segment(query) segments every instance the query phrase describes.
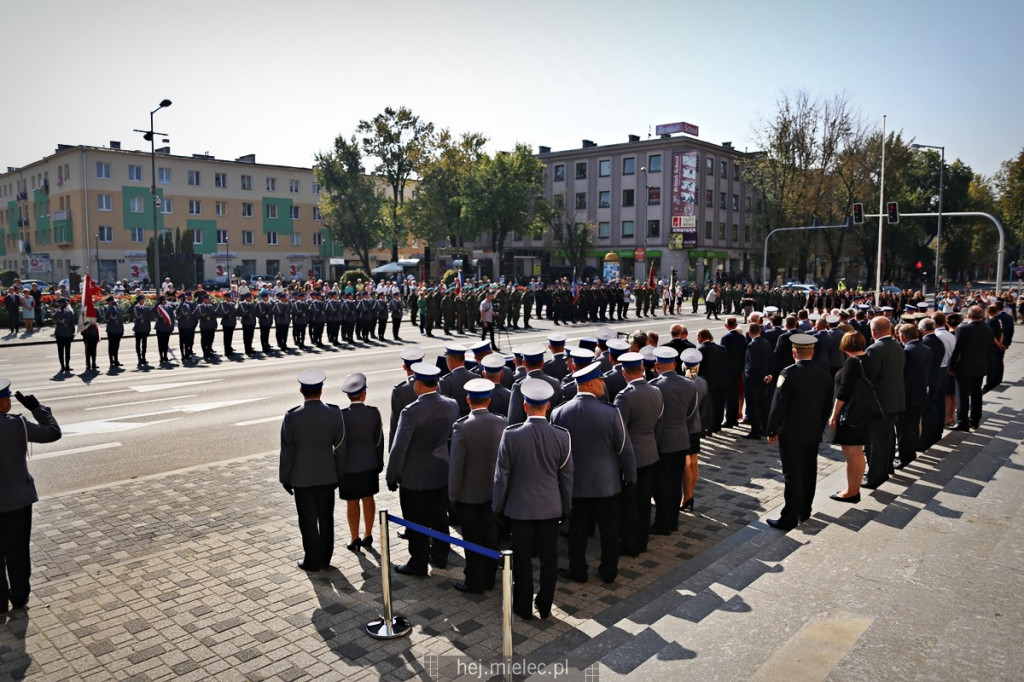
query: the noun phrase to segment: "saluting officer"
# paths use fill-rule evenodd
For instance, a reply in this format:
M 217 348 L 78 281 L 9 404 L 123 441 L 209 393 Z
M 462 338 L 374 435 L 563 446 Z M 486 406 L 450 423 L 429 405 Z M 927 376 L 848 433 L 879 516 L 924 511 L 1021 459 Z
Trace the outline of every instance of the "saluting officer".
M 771 443 L 778 442 L 785 481 L 784 495 L 785 503 L 778 519 L 768 519 L 766 523 L 775 528 L 789 530 L 810 517 L 816 485 L 818 447 L 831 410 L 830 404 L 833 382 L 830 372 L 816 364 L 813 359 L 816 338 L 808 334 L 796 334 L 791 337 L 792 353 L 795 362 L 784 369 L 778 377 L 772 403 L 767 422 L 767 435 Z
M 498 447 L 507 424 L 506 418 L 489 412 L 489 398 L 496 385 L 487 379 L 477 378 L 465 384 L 466 400 L 471 410 L 467 416 L 461 418 L 453 425 L 450 452 L 448 489 L 450 501 L 455 504 L 461 523 L 462 536 L 465 540 L 494 550 L 498 550 L 498 530 L 492 507 L 492 498 Z M 479 594 L 494 587 L 497 561 L 467 550 L 465 557 L 466 564 L 463 581 L 456 582 L 454 586 L 457 591 Z
M 106 300 L 107 304 L 103 312 L 103 321 L 106 325 L 106 336 L 108 340 L 108 357 L 111 370 L 112 368 L 123 366 L 119 361 L 119 346 L 124 334 L 124 320 L 123 315 L 113 296 L 108 296 Z
M 545 418 L 554 390 L 547 382 L 532 378 L 524 380 L 522 390 L 527 418 L 524 423 L 510 426 L 505 430 L 499 444 L 494 480 L 492 507 L 494 512 L 509 519 L 512 540 L 514 585 L 513 611 L 522 618 L 531 620 L 534 600 L 532 557 L 538 554 L 540 563 L 540 583 L 535 602 L 542 619 L 550 616 L 558 574 L 558 523 L 570 514 L 574 471 L 570 434 L 563 428 L 551 425 Z
M 379 492 L 379 474 L 383 471 L 384 463 L 383 454 L 384 450 L 382 421 L 379 409 L 365 404 L 367 384 L 365 374 L 355 373 L 345 379 L 341 387 L 350 401 L 350 405 L 342 410 L 345 424 L 346 444 L 345 468 L 339 484 L 339 498 L 347 501 L 347 518 L 352 541 L 346 548 L 357 553 L 364 547 L 372 547 L 372 531 L 376 510 L 374 495 Z M 360 506 L 365 527 L 364 536 L 359 536 Z
M 599 363 L 595 362 L 572 374 L 579 387 L 574 399 L 553 409 L 551 423 L 569 431 L 578 464 L 574 474 L 569 535 L 569 568 L 559 570 L 560 575 L 577 582 L 587 582 L 586 548 L 588 536 L 595 521 L 598 527 L 601 545 L 601 557 L 598 572 L 604 582 L 612 583 L 617 575 L 619 554 L 620 504 L 618 497 L 623 484 L 631 487 L 636 481 L 636 462 L 631 444 L 619 413 L 615 408 L 597 398 L 605 389 Z
M 295 500 L 304 553 L 304 558 L 296 563 L 304 571 L 317 571 L 329 567 L 334 547 L 334 491 L 345 472 L 345 420 L 338 406 L 322 403 L 321 396 L 326 375 L 322 370 L 310 369 L 297 375 L 304 403 L 287 411 L 282 424 L 279 479 L 284 488 Z
M 387 470 L 387 484 L 390 491 L 400 490 L 400 501 L 403 515 L 408 520 L 447 535 L 448 440 L 459 411 L 455 401 L 438 393 L 438 379 L 440 371 L 437 367 L 421 362 L 411 366 L 417 399 L 401 412 L 390 452 Z M 406 575 L 426 576 L 428 561 L 438 568 L 447 568 L 448 543 L 430 539 L 421 533 L 410 530 L 408 534 L 410 558 L 408 562 L 395 568 L 396 572 Z

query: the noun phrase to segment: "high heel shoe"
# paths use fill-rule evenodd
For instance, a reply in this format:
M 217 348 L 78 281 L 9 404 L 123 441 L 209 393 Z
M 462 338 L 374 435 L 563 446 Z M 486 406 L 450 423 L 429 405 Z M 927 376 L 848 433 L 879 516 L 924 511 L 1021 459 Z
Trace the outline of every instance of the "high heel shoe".
M 372 535 L 368 535 L 360 540 L 359 542 L 362 547 L 368 548 L 372 547 L 373 539 Z
M 361 553 L 361 542 L 357 539 L 350 544 L 345 547 L 352 552 L 357 554 Z
M 852 496 L 842 497 L 838 493 L 830 495 L 830 499 L 846 503 L 855 504 L 861 502 L 861 497 L 860 493 Z
M 680 507 L 680 511 L 686 511 L 688 510 L 692 512 L 694 507 L 694 497 L 692 496 L 683 502 Z

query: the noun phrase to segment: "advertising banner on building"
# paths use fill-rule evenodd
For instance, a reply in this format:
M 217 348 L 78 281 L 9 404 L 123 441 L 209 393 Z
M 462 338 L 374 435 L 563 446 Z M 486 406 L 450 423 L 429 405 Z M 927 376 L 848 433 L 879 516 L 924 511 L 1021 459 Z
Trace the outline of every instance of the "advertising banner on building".
M 697 247 L 696 198 L 697 155 L 693 152 L 682 152 L 673 154 L 672 179 L 672 209 L 671 234 L 683 234 L 683 248 L 693 248 Z M 670 246 L 673 241 L 678 244 L 678 240 L 670 240 Z
M 131 280 L 141 280 L 148 277 L 148 261 L 144 259 L 139 260 L 131 259 L 128 262 L 128 278 Z
M 620 263 L 616 261 L 609 262 L 608 260 L 603 263 L 603 282 L 609 282 L 618 281 L 620 274 Z
M 49 254 L 38 254 L 30 254 L 27 260 L 27 270 L 29 275 L 48 275 L 52 274 L 52 266 Z

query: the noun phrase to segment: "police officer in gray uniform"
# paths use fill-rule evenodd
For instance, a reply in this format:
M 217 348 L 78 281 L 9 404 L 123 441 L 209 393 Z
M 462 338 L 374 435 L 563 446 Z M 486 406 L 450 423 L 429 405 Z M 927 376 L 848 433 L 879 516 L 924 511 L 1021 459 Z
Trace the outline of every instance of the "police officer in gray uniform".
M 505 357 L 493 353 L 490 342 L 483 340 L 472 344 L 469 348 L 474 355 L 475 363 L 475 367 L 470 367 L 470 371 L 481 376 L 483 375 L 483 370 L 482 365 L 483 359 L 491 355 L 501 358 L 504 366 Z M 515 378 L 513 369 L 506 366 L 499 381 L 501 385 L 510 390 L 515 382 Z M 469 362 L 467 361 L 467 367 L 469 367 Z
M 199 303 L 194 311 L 199 324 L 201 349 L 204 360 L 208 361 L 212 360 L 215 353 L 213 347 L 213 343 L 217 327 L 217 317 L 215 308 L 210 303 L 210 296 L 204 292 L 198 296 Z
M 550 402 L 552 407 L 557 407 L 561 402 L 561 385 L 559 381 L 543 372 L 545 348 L 542 344 L 530 344 L 520 348 L 526 370 L 526 378 L 532 378 L 544 381 L 553 387 L 555 393 Z M 513 385 L 510 396 L 508 422 L 514 424 L 523 422 L 526 416 L 523 406 L 521 382 Z
M 102 320 L 106 325 L 106 336 L 108 340 L 108 356 L 110 368 L 120 367 L 123 365 L 119 361 L 119 346 L 124 334 L 124 318 L 122 313 L 113 296 L 109 296 L 106 300 L 107 305 L 104 309 L 103 313 Z
M 438 393 L 438 380 L 440 371 L 437 367 L 421 362 L 411 366 L 417 399 L 401 412 L 390 452 L 387 470 L 387 484 L 390 491 L 400 490 L 400 502 L 403 514 L 407 520 L 447 534 L 448 526 L 446 510 L 448 501 L 448 444 L 453 424 L 458 417 L 459 409 L 455 401 Z M 428 560 L 437 568 L 446 568 L 449 544 L 410 530 L 408 535 L 410 556 L 409 562 L 394 569 L 404 575 L 426 576 Z
M 257 306 L 252 301 L 252 292 L 246 292 L 242 294 L 237 313 L 241 323 L 242 329 L 244 353 L 247 356 L 252 356 L 254 352 L 253 344 L 257 322 Z
M 224 352 L 225 357 L 229 357 L 235 354 L 232 344 L 233 336 L 236 325 L 239 312 L 235 299 L 237 292 L 230 291 L 227 298 L 217 305 L 215 311 L 217 316 L 220 320 Z
M 19 610 L 26 606 L 30 591 L 30 543 L 32 506 L 38 499 L 33 477 L 27 469 L 28 442 L 49 443 L 61 439 L 61 430 L 48 407 L 42 406 L 34 396 L 15 393 L 15 397 L 32 415 L 36 421 L 31 421 L 20 415 L 10 415 L 11 403 L 11 379 L 0 379 L 0 613 L 6 613 L 10 606 Z
M 188 361 L 194 358 L 193 348 L 195 331 L 197 320 L 190 292 L 184 292 L 182 301 L 175 310 L 179 333 L 179 348 L 182 362 Z
M 569 373 L 565 349 L 566 341 L 566 335 L 557 332 L 548 335 L 548 346 L 553 356 L 545 362 L 543 370 L 545 374 L 549 375 L 561 382 Z
M 662 392 L 664 408 L 661 430 L 658 440 L 659 458 L 655 474 L 654 497 L 656 504 L 655 521 L 651 529 L 652 534 L 667 535 L 678 529 L 678 517 L 683 495 L 683 479 L 686 453 L 690 447 L 689 420 L 697 409 L 697 392 L 696 385 L 676 372 L 676 361 L 679 356 L 672 347 L 662 346 L 655 350 L 659 377 L 649 383 Z
M 256 313 L 260 331 L 261 353 L 268 354 L 273 351 L 269 341 L 270 332 L 273 325 L 274 317 L 274 304 L 270 300 L 268 291 L 265 290 L 260 292 L 260 302 L 256 304 Z
M 376 509 L 374 497 L 379 491 L 379 475 L 383 470 L 384 462 L 383 455 L 384 449 L 382 420 L 378 408 L 365 404 L 367 383 L 365 374 L 355 373 L 345 379 L 341 387 L 350 400 L 350 405 L 342 410 L 345 425 L 346 443 L 345 469 L 339 485 L 339 498 L 347 501 L 347 517 L 352 541 L 346 548 L 356 553 L 372 546 L 372 531 Z M 360 508 L 361 506 L 365 531 L 363 536 L 359 535 Z
M 596 398 L 605 389 L 599 362 L 595 362 L 572 374 L 579 387 L 574 399 L 552 410 L 551 423 L 565 428 L 572 437 L 572 449 L 576 456 L 569 535 L 569 568 L 559 570 L 560 575 L 576 582 L 586 582 L 588 567 L 586 560 L 587 539 L 593 524 L 597 523 L 601 544 L 601 557 L 598 572 L 604 582 L 613 583 L 617 575 L 619 553 L 620 509 L 619 494 L 623 485 L 632 486 L 636 481 L 636 463 L 632 446 L 618 410 Z
M 70 310 L 68 298 L 59 298 L 57 302 L 57 309 L 51 313 L 55 328 L 55 337 L 59 360 L 61 367 L 61 373 L 69 373 L 73 370 L 70 366 L 70 350 L 75 332 L 75 314 Z
M 511 391 L 503 385 L 503 380 L 506 376 L 511 376 L 511 372 L 507 367 L 502 356 L 491 352 L 481 360 L 482 377 L 492 382 L 494 386 L 491 392 L 488 408 L 490 412 L 501 416 L 507 419 L 511 395 Z
M 493 512 L 508 518 L 512 537 L 514 587 L 513 612 L 527 620 L 532 619 L 533 581 L 532 557 L 537 553 L 540 563 L 540 583 L 535 602 L 540 616 L 545 619 L 550 616 L 557 579 L 558 523 L 570 513 L 574 468 L 571 451 L 571 437 L 565 429 L 549 424 L 545 418 L 550 400 L 555 394 L 549 383 L 535 379 L 525 379 L 522 392 L 527 418 L 524 423 L 508 426 L 500 440 L 493 489 Z
M 406 378 L 393 387 L 391 395 L 391 406 L 388 443 L 389 449 L 393 442 L 400 414 L 402 410 L 416 400 L 417 396 L 413 385 L 414 379 L 411 367 L 424 359 L 424 351 L 418 347 L 405 348 L 401 353 L 401 357 Z
M 627 341 L 618 339 L 611 339 L 607 342 L 608 352 L 608 356 L 612 363 L 612 368 L 604 372 L 603 376 L 605 383 L 607 394 L 607 402 L 613 402 L 616 396 L 621 390 L 625 388 L 627 382 L 622 373 L 618 363 L 618 358 L 629 350 L 630 345 Z
M 279 480 L 286 491 L 295 498 L 304 553 L 304 558 L 296 563 L 304 571 L 316 571 L 329 567 L 334 547 L 334 493 L 345 469 L 345 421 L 338 406 L 322 403 L 321 396 L 326 375 L 322 370 L 310 369 L 299 374 L 300 391 L 304 398 L 303 404 L 288 411 L 282 423 Z
M 145 305 L 145 297 L 140 295 L 135 299 L 135 304 L 131 310 L 131 316 L 136 345 L 136 350 L 138 358 L 138 366 L 148 366 L 149 364 L 146 358 L 148 338 L 151 330 L 151 320 L 152 312 L 150 308 Z
M 475 378 L 464 385 L 471 412 L 453 425 L 450 452 L 448 489 L 450 501 L 455 504 L 461 524 L 462 535 L 465 540 L 494 550 L 498 549 L 498 530 L 492 507 L 492 498 L 496 463 L 499 443 L 507 425 L 506 419 L 489 411 L 489 398 L 496 385 L 487 379 Z M 478 594 L 493 588 L 497 566 L 497 561 L 467 550 L 465 557 L 466 564 L 463 581 L 456 582 L 454 586 L 457 591 Z
M 439 391 L 442 395 L 453 399 L 459 407 L 459 417 L 468 416 L 470 408 L 466 400 L 465 384 L 476 376 L 465 367 L 465 360 L 466 348 L 458 344 L 447 344 L 445 348 L 445 356 L 448 372 L 439 381 Z
M 655 468 L 659 457 L 657 445 L 664 408 L 661 392 L 649 384 L 644 377 L 643 356 L 639 353 L 626 353 L 619 357 L 620 362 L 627 385 L 616 397 L 614 401 L 629 435 L 637 465 L 637 483 L 635 487 L 624 490 L 621 496 L 622 517 L 620 537 L 622 554 L 636 556 L 647 550 L 649 536 L 651 505 Z

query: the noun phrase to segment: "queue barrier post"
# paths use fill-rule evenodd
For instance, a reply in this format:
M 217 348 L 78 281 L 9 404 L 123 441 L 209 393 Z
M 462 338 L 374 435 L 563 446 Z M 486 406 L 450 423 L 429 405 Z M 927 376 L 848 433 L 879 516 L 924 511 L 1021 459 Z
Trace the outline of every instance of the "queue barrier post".
M 511 682 L 512 658 L 513 654 L 512 621 L 513 582 L 512 571 L 512 552 L 504 549 L 501 553 L 502 559 L 502 593 L 503 597 L 502 612 L 502 652 L 506 681 Z
M 387 508 L 379 511 L 379 524 L 381 540 L 381 562 L 383 613 L 382 617 L 374 620 L 367 624 L 365 629 L 370 636 L 376 639 L 396 639 L 409 634 L 412 629 L 411 623 L 403 616 L 393 615 L 391 596 L 390 569 L 390 547 Z

